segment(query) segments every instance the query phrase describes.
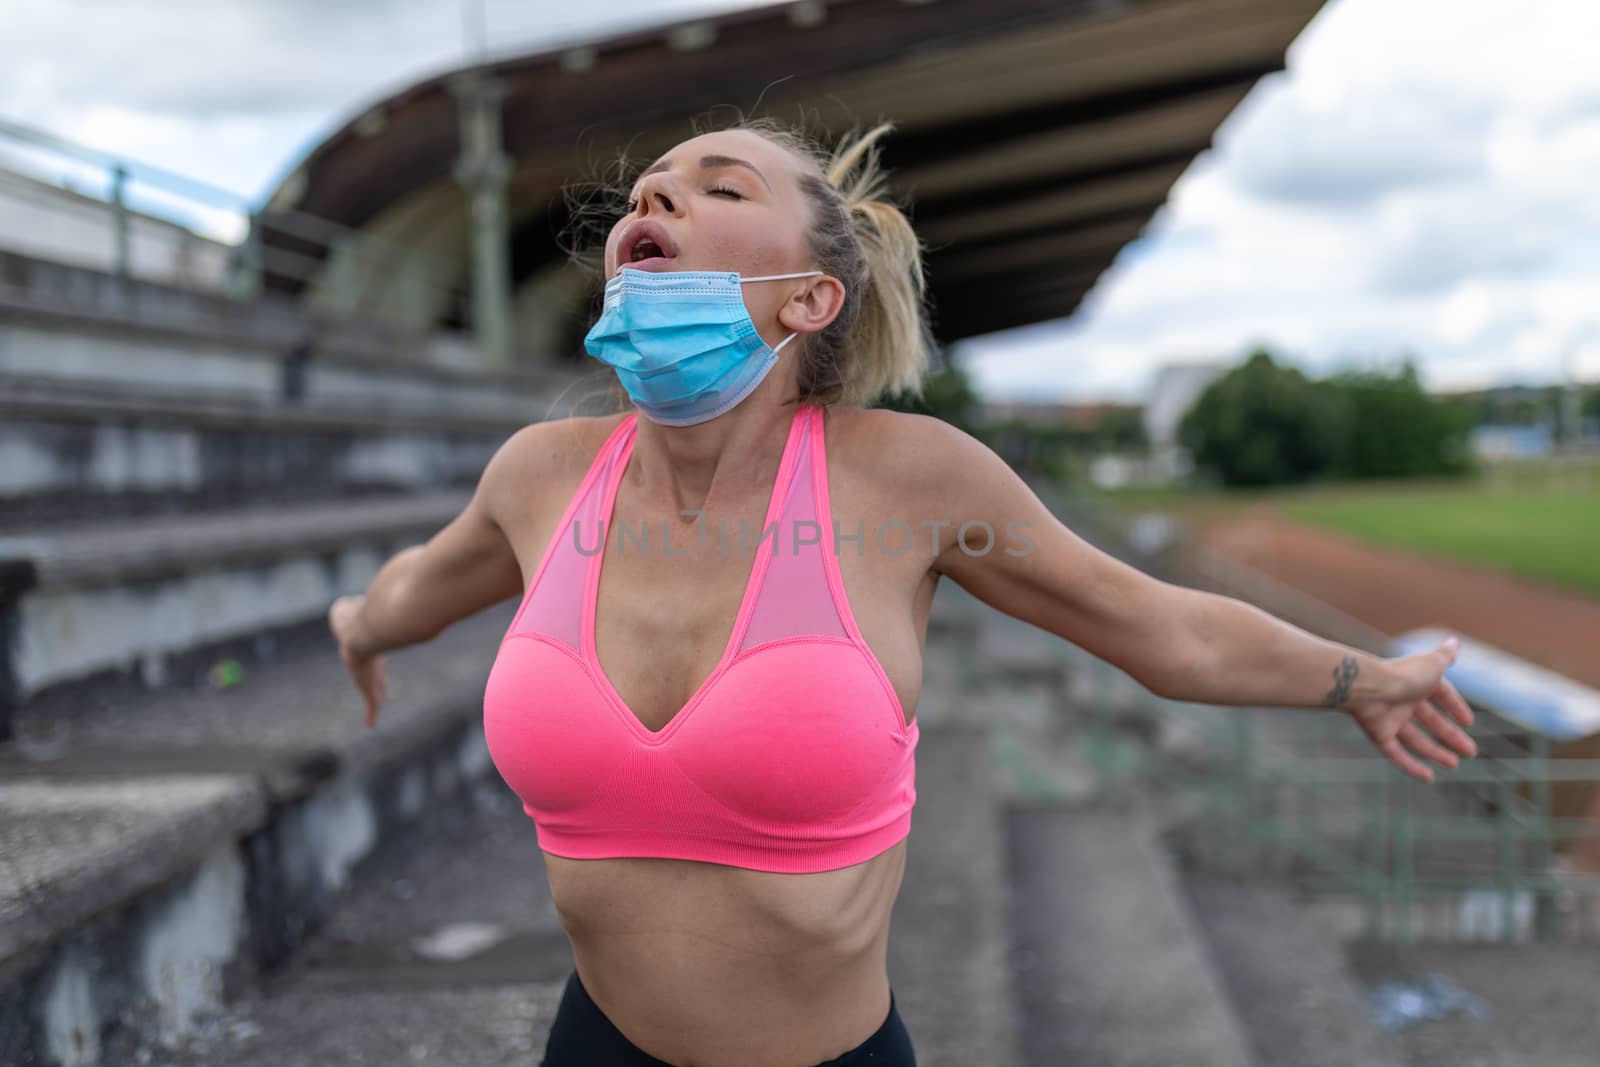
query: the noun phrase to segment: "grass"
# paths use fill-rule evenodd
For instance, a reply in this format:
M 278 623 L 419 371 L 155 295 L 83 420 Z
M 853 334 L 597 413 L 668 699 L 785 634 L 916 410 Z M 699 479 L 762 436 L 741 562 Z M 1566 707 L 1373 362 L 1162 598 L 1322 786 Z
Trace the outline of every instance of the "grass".
M 1433 491 L 1410 495 L 1341 500 L 1304 500 L 1284 505 L 1280 510 L 1289 519 L 1363 540 L 1458 560 L 1513 574 L 1600 593 L 1600 494 L 1469 493 Z
M 1498 467 L 1475 479 L 1375 483 L 1274 490 L 1228 491 L 1123 490 L 1105 494 L 1108 503 L 1120 510 L 1164 509 L 1197 520 L 1224 518 L 1251 506 L 1270 505 L 1288 519 L 1369 542 L 1454 560 L 1591 593 L 1600 593 L 1600 461 L 1561 464 L 1526 462 Z

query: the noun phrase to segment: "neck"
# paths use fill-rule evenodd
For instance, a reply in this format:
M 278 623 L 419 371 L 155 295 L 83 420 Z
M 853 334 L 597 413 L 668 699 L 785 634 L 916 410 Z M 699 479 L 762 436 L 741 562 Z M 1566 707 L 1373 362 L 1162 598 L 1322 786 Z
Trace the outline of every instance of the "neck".
M 636 422 L 631 481 L 647 509 L 676 517 L 685 525 L 695 524 L 697 517 L 680 513 L 692 509 L 712 511 L 770 491 L 796 409 L 792 388 L 785 402 L 765 383 L 731 411 L 702 423 L 680 427 L 660 425 L 640 412 Z

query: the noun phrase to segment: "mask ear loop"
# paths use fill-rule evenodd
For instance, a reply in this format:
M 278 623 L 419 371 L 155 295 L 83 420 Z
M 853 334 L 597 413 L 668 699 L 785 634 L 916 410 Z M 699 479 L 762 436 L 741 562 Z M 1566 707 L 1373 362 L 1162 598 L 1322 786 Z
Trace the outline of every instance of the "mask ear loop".
M 739 279 L 741 284 L 749 282 L 773 280 L 781 280 L 822 275 L 826 273 L 819 270 L 804 272 L 765 276 L 743 277 Z
M 743 277 L 739 278 L 740 284 L 754 281 L 781 280 L 814 276 L 822 276 L 826 273 L 819 270 L 814 271 L 766 276 Z M 793 332 L 771 350 L 775 357 L 781 349 L 797 336 L 799 332 Z

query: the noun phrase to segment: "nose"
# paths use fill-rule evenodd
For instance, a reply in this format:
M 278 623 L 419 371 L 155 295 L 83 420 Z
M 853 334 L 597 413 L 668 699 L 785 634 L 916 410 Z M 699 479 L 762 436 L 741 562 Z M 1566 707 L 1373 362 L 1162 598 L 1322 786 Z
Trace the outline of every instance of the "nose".
M 668 215 L 677 215 L 681 198 L 676 194 L 670 174 L 664 171 L 659 171 L 643 178 L 637 186 L 637 213 L 645 214 L 651 211 L 659 211 Z

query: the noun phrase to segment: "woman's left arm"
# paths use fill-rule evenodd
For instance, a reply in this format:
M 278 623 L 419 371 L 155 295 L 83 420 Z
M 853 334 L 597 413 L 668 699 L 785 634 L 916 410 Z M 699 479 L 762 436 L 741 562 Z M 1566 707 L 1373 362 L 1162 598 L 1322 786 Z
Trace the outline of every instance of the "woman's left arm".
M 1056 519 L 1020 477 L 987 446 L 955 427 L 928 418 L 912 431 L 923 439 L 923 457 L 937 457 L 946 476 L 936 496 L 951 543 L 939 546 L 934 567 L 990 606 L 1066 639 L 1120 668 L 1156 695 L 1173 700 L 1224 705 L 1334 708 L 1350 714 L 1380 751 L 1406 773 L 1427 782 L 1434 776 L 1420 756 L 1452 768 L 1477 748 L 1462 728 L 1472 725 L 1472 710 L 1443 675 L 1457 653 L 1454 637 L 1430 653 L 1388 660 L 1311 634 L 1242 601 L 1163 582 L 1092 547 Z M 983 552 L 985 535 L 979 522 L 993 530 L 993 543 Z M 966 536 L 954 536 L 967 523 Z

